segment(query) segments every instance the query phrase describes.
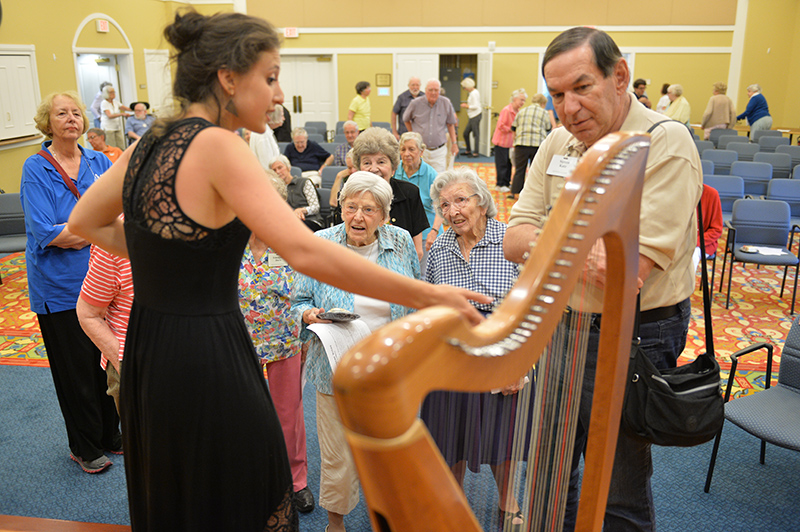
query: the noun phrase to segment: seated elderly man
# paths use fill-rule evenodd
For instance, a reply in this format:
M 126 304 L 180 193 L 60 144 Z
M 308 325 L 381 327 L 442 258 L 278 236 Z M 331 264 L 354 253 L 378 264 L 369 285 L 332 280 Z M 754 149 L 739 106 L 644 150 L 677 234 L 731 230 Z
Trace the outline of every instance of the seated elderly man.
M 343 132 L 347 142 L 339 145 L 335 152 L 333 166 L 346 166 L 346 155 L 352 148 L 355 140 L 359 133 L 358 125 L 354 121 L 350 120 L 343 124 Z
M 318 187 L 321 185 L 321 173 L 324 168 L 333 162 L 333 155 L 330 154 L 317 143 L 308 139 L 308 134 L 306 130 L 302 128 L 297 128 L 292 131 L 293 143 L 286 146 L 284 154 L 289 160 L 292 166 L 298 166 L 302 171 L 302 176 L 309 179 Z
M 155 120 L 155 117 L 147 113 L 150 106 L 148 102 L 133 102 L 130 106 L 134 113 L 134 116 L 127 119 L 125 127 L 126 136 L 130 139 L 130 142 L 137 140 L 150 128 Z
M 113 164 L 122 154 L 124 152 L 119 148 L 112 146 L 106 145 L 106 138 L 104 130 L 97 128 L 91 128 L 86 132 L 87 139 L 94 150 L 102 153 L 110 159 Z

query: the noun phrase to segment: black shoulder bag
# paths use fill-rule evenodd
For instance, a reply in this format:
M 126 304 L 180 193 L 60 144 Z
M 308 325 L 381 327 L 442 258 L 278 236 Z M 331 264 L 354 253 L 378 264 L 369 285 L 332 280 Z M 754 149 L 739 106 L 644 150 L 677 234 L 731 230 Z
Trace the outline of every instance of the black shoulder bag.
M 661 446 L 692 446 L 704 443 L 714 438 L 721 428 L 724 421 L 724 403 L 720 382 L 720 368 L 714 354 L 712 325 L 701 205 L 699 202 L 697 212 L 701 249 L 702 271 L 701 275 L 704 304 L 706 352 L 699 355 L 692 363 L 659 372 L 639 346 L 639 316 L 638 301 L 632 348 L 622 415 L 622 428 L 629 437 Z

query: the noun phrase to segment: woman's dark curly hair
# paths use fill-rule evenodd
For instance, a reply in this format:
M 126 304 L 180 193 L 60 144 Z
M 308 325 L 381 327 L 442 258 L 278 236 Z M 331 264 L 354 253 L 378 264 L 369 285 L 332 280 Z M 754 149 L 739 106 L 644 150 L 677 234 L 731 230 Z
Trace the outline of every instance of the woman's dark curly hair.
M 258 61 L 260 53 L 279 49 L 281 42 L 279 35 L 270 23 L 262 19 L 238 13 L 218 13 L 208 17 L 191 10 L 176 13 L 174 22 L 165 28 L 164 37 L 175 49 L 172 59 L 177 65 L 172 94 L 180 106 L 181 115 L 190 104 L 214 99 L 221 113 L 221 106 L 217 73 L 221 68 L 244 74 Z

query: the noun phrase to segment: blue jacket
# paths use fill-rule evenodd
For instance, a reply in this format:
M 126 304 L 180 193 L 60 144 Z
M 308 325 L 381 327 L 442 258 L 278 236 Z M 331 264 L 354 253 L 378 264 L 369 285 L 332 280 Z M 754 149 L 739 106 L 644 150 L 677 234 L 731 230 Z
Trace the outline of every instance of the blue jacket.
M 77 200 L 53 165 L 40 155 L 36 154 L 27 159 L 23 166 L 20 193 L 24 213 L 27 238 L 26 253 L 26 264 L 31 310 L 38 314 L 44 314 L 74 309 L 88 266 L 90 249 L 88 245 L 80 250 L 61 248 L 49 245 L 63 230 Z M 79 174 L 76 184 L 79 193 L 83 194 L 111 165 L 110 160 L 101 153 L 85 149 L 79 145 L 82 156 Z M 53 141 L 47 141 L 42 144 L 42 149 L 46 149 Z
M 747 117 L 748 124 L 752 125 L 759 119 L 769 115 L 768 105 L 764 96 L 760 93 L 757 93 L 750 97 L 746 108 L 744 112 L 737 116 L 737 121 Z

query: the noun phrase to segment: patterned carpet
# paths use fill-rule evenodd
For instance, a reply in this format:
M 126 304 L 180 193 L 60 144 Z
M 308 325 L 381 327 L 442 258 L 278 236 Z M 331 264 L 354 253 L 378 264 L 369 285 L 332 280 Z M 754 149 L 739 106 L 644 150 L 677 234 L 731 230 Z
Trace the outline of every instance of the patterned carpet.
M 725 310 L 725 293 L 714 292 L 712 311 L 713 318 L 715 351 L 726 380 L 730 362 L 728 355 L 755 342 L 766 341 L 775 344 L 773 382 L 776 377 L 781 348 L 791 326 L 792 318 L 789 314 L 793 276 L 790 272 L 784 299 L 779 298 L 782 271 L 772 267 L 755 268 L 751 265 L 744 269 L 738 264 L 734 270 L 730 309 Z M 0 259 L 0 273 L 2 280 L 0 287 L 0 364 L 11 365 L 48 366 L 47 359 L 35 315 L 29 309 L 24 253 L 16 253 Z M 763 350 L 740 360 L 740 371 L 734 388 L 736 396 L 749 394 L 758 389 L 763 389 L 767 355 Z M 699 288 L 692 296 L 693 317 L 687 341 L 687 347 L 681 359 L 690 362 L 705 346 L 701 294 Z M 480 177 L 487 182 L 498 206 L 498 220 L 507 221 L 513 201 L 506 198 L 507 194 L 495 191 L 495 171 L 493 162 L 469 162 Z M 715 278 L 718 290 L 721 267 L 721 258 Z

